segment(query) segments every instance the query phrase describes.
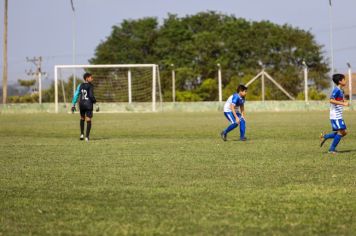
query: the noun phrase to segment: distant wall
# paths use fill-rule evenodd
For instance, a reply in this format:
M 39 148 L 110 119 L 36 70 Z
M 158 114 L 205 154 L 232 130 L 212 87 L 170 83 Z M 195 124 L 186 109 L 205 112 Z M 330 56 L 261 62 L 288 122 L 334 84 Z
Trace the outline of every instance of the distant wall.
M 307 104 L 303 101 L 267 101 L 263 102 L 259 101 L 247 101 L 245 105 L 246 112 L 273 111 L 325 111 L 329 109 L 329 105 L 328 101 L 312 101 Z M 166 102 L 161 105 L 157 104 L 156 110 L 159 112 L 171 112 L 175 111 L 182 112 L 197 112 L 218 111 L 222 111 L 224 103 L 214 102 L 178 102 L 174 103 L 170 102 Z M 14 104 L 0 105 L 0 113 L 4 114 L 17 113 L 54 113 L 55 107 L 53 103 L 45 103 L 43 104 Z M 134 103 L 130 104 L 126 103 L 99 103 L 101 113 L 112 112 L 152 112 L 152 103 Z M 61 103 L 59 106 L 59 112 L 62 113 L 70 112 L 70 104 Z M 350 108 L 345 109 L 356 110 L 356 100 Z

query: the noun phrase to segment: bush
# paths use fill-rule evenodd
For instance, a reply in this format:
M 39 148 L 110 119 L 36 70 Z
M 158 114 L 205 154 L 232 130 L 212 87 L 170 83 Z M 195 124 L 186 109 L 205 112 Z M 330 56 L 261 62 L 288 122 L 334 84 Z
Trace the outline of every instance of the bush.
M 198 96 L 202 98 L 202 100 L 207 101 L 217 101 L 218 99 L 218 82 L 214 79 L 207 79 L 203 81 L 203 82 L 199 87 L 198 92 Z
M 314 88 L 310 88 L 308 92 L 308 96 L 309 100 L 324 100 L 326 97 L 327 96 L 323 93 L 318 91 Z M 297 96 L 297 100 L 304 100 L 305 98 L 304 92 L 299 92 Z
M 185 102 L 202 101 L 203 99 L 198 95 L 190 91 L 177 91 L 176 94 L 176 101 Z
M 12 96 L 8 97 L 8 102 L 11 103 L 38 103 L 39 99 L 39 95 L 37 94 L 27 94 L 23 96 Z
M 223 90 L 223 100 L 229 99 L 227 98 L 236 92 L 237 87 L 241 84 L 245 84 L 244 85 L 253 78 L 253 75 L 248 74 L 241 77 L 239 77 L 235 76 L 231 77 L 229 85 L 228 83 Z M 248 87 L 248 90 L 246 99 L 250 101 L 259 100 L 261 100 L 261 93 L 258 82 L 255 82 Z M 266 97 L 267 95 L 268 91 L 266 87 Z

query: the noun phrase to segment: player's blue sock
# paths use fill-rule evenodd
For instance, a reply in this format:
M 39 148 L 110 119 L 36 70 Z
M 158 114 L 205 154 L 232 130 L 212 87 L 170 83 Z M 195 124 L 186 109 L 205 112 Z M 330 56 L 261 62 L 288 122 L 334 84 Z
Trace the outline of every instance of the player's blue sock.
M 340 141 L 342 137 L 341 135 L 337 134 L 336 134 L 330 147 L 329 151 L 335 151 L 336 149 L 336 147 Z
M 240 119 L 240 138 L 244 138 L 245 136 L 246 127 L 246 123 L 244 119 Z
M 338 132 L 331 132 L 333 133 L 326 134 L 324 135 L 324 139 L 330 139 L 335 137 L 337 133 Z
M 238 126 L 236 123 L 234 123 L 230 124 L 225 130 L 224 133 L 226 134 L 233 130 L 234 129 Z

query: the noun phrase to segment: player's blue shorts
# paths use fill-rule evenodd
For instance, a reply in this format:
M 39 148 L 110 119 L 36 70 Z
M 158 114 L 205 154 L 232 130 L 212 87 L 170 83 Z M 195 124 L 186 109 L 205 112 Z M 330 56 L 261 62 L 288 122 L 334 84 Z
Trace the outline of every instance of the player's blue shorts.
M 229 122 L 233 124 L 233 123 L 237 123 L 234 115 L 233 112 L 224 112 L 225 117 L 227 118 Z M 240 113 L 236 113 L 239 119 L 240 118 L 241 120 L 241 115 Z
M 331 120 L 332 130 L 335 131 L 342 130 L 346 130 L 346 128 L 347 130 L 346 125 L 343 119 L 331 119 L 330 122 Z

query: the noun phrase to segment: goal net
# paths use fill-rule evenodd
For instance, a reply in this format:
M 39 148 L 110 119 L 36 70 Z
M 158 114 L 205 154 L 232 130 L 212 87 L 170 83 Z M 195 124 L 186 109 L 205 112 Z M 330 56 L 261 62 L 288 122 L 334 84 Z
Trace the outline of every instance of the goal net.
M 61 103 L 66 106 L 70 103 L 77 86 L 83 82 L 82 76 L 86 72 L 92 73 L 94 80 L 94 94 L 101 111 L 107 112 L 130 111 L 157 111 L 162 104 L 162 100 L 159 71 L 158 66 L 154 64 L 127 64 L 123 65 L 56 65 L 54 78 L 55 106 L 55 111 L 57 114 Z

